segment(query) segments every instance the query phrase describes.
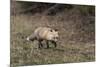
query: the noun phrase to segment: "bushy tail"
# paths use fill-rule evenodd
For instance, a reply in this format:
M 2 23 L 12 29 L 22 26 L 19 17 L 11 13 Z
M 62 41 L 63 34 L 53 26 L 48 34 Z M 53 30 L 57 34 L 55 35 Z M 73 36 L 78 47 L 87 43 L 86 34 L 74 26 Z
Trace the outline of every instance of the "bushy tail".
M 35 38 L 34 34 L 31 35 L 26 38 L 27 41 L 34 41 L 35 39 Z

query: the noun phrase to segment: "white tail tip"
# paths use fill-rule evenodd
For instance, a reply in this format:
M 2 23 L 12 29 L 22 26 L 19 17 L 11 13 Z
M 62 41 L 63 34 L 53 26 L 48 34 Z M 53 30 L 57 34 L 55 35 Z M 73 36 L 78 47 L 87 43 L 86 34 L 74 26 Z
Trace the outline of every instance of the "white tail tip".
M 29 37 L 28 36 L 26 40 L 29 41 Z

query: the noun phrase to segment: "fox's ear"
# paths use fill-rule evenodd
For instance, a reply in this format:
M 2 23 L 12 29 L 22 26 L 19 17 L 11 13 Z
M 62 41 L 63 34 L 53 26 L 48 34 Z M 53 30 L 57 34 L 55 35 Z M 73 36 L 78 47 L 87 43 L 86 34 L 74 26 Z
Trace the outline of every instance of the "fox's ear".
M 50 31 L 51 32 L 53 32 L 52 28 Z
M 58 31 L 58 29 L 55 29 L 55 31 Z

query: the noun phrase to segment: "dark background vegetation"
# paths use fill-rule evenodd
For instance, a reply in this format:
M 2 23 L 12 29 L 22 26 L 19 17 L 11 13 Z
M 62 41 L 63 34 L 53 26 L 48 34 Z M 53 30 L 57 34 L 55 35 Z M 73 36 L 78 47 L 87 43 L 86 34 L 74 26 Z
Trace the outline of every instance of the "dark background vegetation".
M 11 66 L 13 67 L 19 65 L 27 65 L 46 64 L 50 64 L 55 63 L 53 64 L 64 63 L 83 62 L 88 62 L 96 60 L 95 59 L 95 6 L 81 5 L 62 4 L 52 3 L 33 2 L 19 2 L 11 1 L 11 49 L 10 47 L 11 53 Z M 26 37 L 30 35 L 34 30 L 35 29 L 40 26 L 44 26 L 58 29 L 59 31 L 60 38 L 59 39 L 57 48 L 53 48 L 52 44 L 51 43 L 51 48 L 47 49 L 43 48 L 44 49 L 38 49 L 37 46 L 37 42 L 28 42 L 26 41 Z M 46 46 L 45 44 L 44 46 Z

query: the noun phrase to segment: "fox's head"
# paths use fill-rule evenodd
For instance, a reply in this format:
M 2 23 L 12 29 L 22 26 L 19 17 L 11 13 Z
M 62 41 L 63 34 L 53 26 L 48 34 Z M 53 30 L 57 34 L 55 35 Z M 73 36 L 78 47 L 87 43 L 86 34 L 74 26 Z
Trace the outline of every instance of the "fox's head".
M 51 40 L 56 42 L 56 40 L 57 42 L 59 37 L 58 30 L 56 29 L 52 29 L 50 30 L 49 31 L 47 37 L 47 39 Z

